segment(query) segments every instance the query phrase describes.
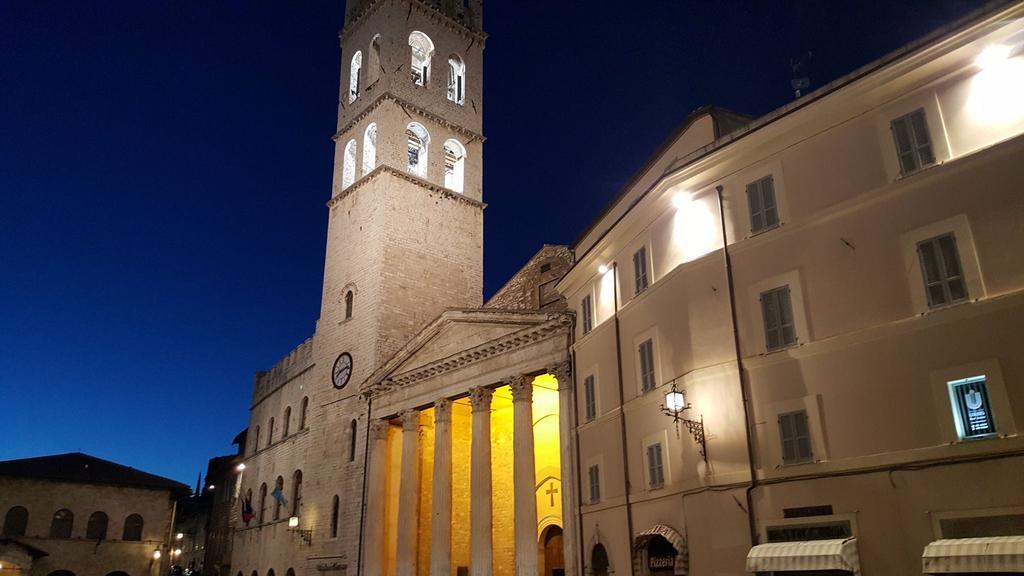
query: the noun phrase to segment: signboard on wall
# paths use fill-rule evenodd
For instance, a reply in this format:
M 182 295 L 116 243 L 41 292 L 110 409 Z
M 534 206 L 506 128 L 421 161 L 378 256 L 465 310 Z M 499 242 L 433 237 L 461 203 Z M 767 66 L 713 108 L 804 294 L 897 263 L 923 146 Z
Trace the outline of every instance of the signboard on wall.
M 949 382 L 950 396 L 954 411 L 959 436 L 964 439 L 990 436 L 996 433 L 996 430 L 988 395 L 985 375 Z

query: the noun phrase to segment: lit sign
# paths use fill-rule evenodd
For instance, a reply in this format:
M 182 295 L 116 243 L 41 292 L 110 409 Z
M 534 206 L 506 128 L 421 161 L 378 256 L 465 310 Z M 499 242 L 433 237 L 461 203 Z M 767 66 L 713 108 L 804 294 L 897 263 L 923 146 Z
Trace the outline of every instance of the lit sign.
M 648 567 L 653 570 L 670 568 L 674 568 L 675 564 L 675 556 L 651 556 L 648 560 Z
M 989 436 L 995 434 L 996 430 L 987 391 L 985 375 L 948 382 L 959 438 L 965 439 Z

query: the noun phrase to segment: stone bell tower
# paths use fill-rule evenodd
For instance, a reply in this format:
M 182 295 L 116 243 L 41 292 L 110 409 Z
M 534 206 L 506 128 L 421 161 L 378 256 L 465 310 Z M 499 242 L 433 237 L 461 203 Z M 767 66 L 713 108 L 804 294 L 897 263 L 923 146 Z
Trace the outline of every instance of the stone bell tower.
M 367 403 L 359 394 L 359 385 L 397 350 L 445 309 L 479 307 L 482 303 L 483 196 L 482 191 L 482 74 L 484 37 L 481 0 L 350 0 L 341 34 L 342 66 L 332 196 L 328 204 L 329 218 L 321 312 L 315 337 L 312 400 L 316 416 L 311 429 L 316 445 L 309 450 L 309 506 L 316 506 L 320 524 L 338 514 L 340 527 L 337 541 L 315 541 L 311 552 L 343 560 L 354 574 L 360 533 Z M 336 496 L 338 510 L 330 509 Z

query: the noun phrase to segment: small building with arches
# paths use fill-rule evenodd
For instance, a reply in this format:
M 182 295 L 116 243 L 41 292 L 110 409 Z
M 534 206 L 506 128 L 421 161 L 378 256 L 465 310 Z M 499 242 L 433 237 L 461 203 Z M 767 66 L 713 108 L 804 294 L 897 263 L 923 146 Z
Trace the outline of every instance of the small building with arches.
M 0 561 L 4 576 L 160 576 L 166 572 L 173 548 L 171 527 L 177 499 L 189 493 L 189 488 L 181 483 L 82 453 L 67 454 L 0 461 Z

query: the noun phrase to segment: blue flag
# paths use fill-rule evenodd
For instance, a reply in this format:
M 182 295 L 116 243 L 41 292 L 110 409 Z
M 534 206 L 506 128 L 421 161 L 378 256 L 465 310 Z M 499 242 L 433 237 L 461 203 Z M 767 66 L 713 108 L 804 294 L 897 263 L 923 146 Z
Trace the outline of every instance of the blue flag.
M 279 504 L 283 506 L 287 504 L 286 500 L 280 488 L 279 487 L 275 487 L 271 494 Z

